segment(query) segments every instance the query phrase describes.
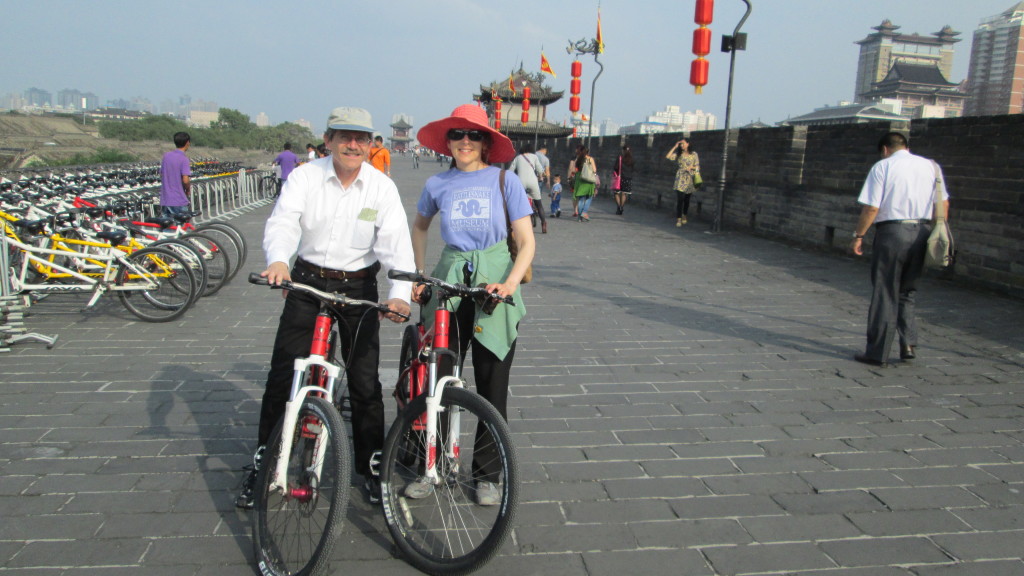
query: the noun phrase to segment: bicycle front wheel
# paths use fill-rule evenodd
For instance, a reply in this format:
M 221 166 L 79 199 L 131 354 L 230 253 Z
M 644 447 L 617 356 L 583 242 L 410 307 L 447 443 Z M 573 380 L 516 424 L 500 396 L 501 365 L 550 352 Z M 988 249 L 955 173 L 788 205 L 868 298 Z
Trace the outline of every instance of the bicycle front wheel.
M 154 322 L 171 321 L 183 315 L 197 297 L 197 283 L 189 262 L 183 257 L 167 249 L 151 247 L 127 255 L 127 262 L 120 265 L 116 273 L 115 282 L 121 302 L 132 313 L 143 320 Z
M 346 433 L 338 413 L 326 399 L 308 396 L 304 401 L 295 424 L 291 445 L 282 447 L 282 420 L 271 435 L 257 481 L 253 522 L 253 538 L 255 554 L 261 574 L 278 576 L 319 574 L 326 568 L 346 511 L 348 501 L 351 458 Z M 283 479 L 284 489 L 270 489 L 273 473 L 281 456 L 289 458 L 286 473 Z
M 438 474 L 443 478 L 427 496 L 416 499 L 408 496 L 406 487 L 422 476 L 428 453 L 424 432 L 418 429 L 426 412 L 426 396 L 422 395 L 413 400 L 392 425 L 385 442 L 381 472 L 382 498 L 388 528 L 396 544 L 415 567 L 429 574 L 464 574 L 480 568 L 497 553 L 511 530 L 518 501 L 519 480 L 517 459 L 508 425 L 494 407 L 477 394 L 458 388 L 446 388 L 442 395 L 442 432 L 437 435 L 436 452 Z M 495 505 L 478 505 L 476 479 L 496 482 L 500 498 Z M 455 414 L 459 420 L 459 434 L 449 434 Z M 409 458 L 409 450 L 415 451 L 415 458 Z

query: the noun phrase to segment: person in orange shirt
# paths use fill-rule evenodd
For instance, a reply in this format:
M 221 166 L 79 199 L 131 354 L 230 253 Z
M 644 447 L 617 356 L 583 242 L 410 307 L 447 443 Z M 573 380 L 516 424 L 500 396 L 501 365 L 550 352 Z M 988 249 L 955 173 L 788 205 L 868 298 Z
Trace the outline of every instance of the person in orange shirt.
M 390 177 L 390 172 L 391 160 L 389 150 L 383 146 L 383 140 L 382 136 L 376 136 L 372 147 L 369 152 L 369 161 L 373 166 L 386 175 Z

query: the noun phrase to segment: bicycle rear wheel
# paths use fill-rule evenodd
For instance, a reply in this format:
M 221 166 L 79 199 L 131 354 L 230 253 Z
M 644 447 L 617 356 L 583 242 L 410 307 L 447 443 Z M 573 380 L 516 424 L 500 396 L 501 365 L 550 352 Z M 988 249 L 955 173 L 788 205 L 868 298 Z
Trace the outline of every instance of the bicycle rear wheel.
M 197 232 L 203 235 L 211 237 L 228 253 L 229 260 L 232 264 L 232 268 L 228 276 L 228 281 L 234 278 L 237 273 L 244 264 L 245 256 L 243 252 L 243 247 L 238 244 L 238 241 L 234 235 L 219 227 L 205 226 L 198 228 Z
M 191 244 L 183 242 L 177 239 L 167 239 L 152 243 L 149 247 L 157 247 L 169 250 L 184 258 L 189 265 L 194 276 L 196 286 L 195 295 L 196 301 L 203 295 L 203 291 L 208 282 L 208 270 L 207 265 L 201 254 L 197 248 Z
M 190 233 L 178 239 L 196 248 L 202 256 L 207 268 L 207 281 L 202 292 L 202 296 L 210 296 L 220 290 L 230 277 L 232 270 L 230 256 L 221 246 L 219 242 L 207 235 L 196 233 Z
M 284 491 L 270 489 L 272 474 L 282 453 L 282 422 L 278 424 L 270 438 L 257 482 L 253 528 L 254 551 L 261 574 L 278 576 L 291 575 L 313 575 L 321 573 L 326 567 L 345 513 L 348 501 L 351 458 L 346 432 L 337 412 L 327 400 L 308 396 L 300 409 L 291 445 L 283 448 L 288 460 Z
M 414 499 L 405 496 L 406 486 L 422 475 L 423 464 L 427 459 L 426 445 L 415 423 L 426 413 L 426 397 L 422 395 L 413 400 L 399 415 L 389 432 L 384 447 L 381 473 L 382 497 L 388 528 L 396 544 L 415 567 L 429 574 L 464 574 L 480 568 L 496 554 L 511 530 L 518 501 L 519 480 L 517 459 L 508 425 L 494 407 L 477 394 L 458 388 L 444 389 L 441 402 L 446 423 L 452 414 L 460 414 L 459 457 L 451 457 L 447 431 L 437 435 L 437 469 L 444 479 L 426 498 Z M 499 485 L 500 501 L 494 506 L 480 506 L 475 501 L 474 468 L 478 467 L 500 471 Z M 409 464 L 408 450 L 416 451 L 416 463 Z
M 144 320 L 154 322 L 162 322 L 174 320 L 184 314 L 197 297 L 197 284 L 190 265 L 182 256 L 163 248 L 147 248 L 127 255 L 128 264 L 121 264 L 115 274 L 115 286 L 122 287 L 136 285 L 140 289 L 122 290 L 118 291 L 118 295 L 123 305 L 136 316 Z

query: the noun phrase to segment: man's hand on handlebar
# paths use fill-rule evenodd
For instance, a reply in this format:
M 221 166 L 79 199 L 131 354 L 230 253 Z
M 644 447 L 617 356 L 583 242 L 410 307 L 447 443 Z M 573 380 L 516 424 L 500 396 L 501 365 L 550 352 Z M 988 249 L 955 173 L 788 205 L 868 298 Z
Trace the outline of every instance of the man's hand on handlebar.
M 260 273 L 261 276 L 267 279 L 270 284 L 275 286 L 280 285 L 282 281 L 291 281 L 290 272 L 287 264 L 282 262 L 274 262 L 267 267 L 267 269 Z M 282 290 L 282 297 L 287 299 L 288 290 Z
M 393 313 L 381 313 L 380 316 L 388 319 L 395 323 L 402 323 L 408 320 L 411 312 L 411 308 L 409 304 L 400 298 L 393 298 L 382 303 L 387 305 L 390 310 L 404 315 L 404 318 Z

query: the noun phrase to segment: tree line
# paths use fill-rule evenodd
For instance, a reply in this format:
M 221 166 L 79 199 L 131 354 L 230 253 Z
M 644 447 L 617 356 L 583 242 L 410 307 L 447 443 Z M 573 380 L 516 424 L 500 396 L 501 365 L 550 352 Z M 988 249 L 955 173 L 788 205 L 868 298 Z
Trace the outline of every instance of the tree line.
M 218 120 L 206 128 L 190 127 L 181 121 L 169 116 L 156 115 L 129 121 L 99 121 L 98 127 L 101 137 L 133 142 L 150 140 L 171 141 L 175 132 L 189 132 L 193 145 L 218 149 L 231 147 L 246 150 L 260 150 L 271 151 L 280 150 L 285 142 L 291 142 L 294 150 L 304 148 L 305 144 L 317 141 L 309 129 L 294 123 L 286 122 L 270 127 L 259 127 L 240 111 L 221 107 L 218 112 Z

